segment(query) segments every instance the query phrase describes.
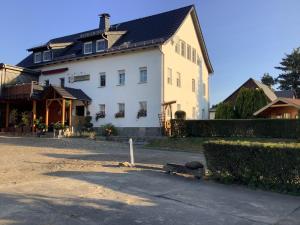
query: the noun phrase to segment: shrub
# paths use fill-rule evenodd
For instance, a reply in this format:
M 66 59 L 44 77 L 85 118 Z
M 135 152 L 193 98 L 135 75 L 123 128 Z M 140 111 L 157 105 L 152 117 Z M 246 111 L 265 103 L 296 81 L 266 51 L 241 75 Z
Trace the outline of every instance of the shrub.
M 224 182 L 230 182 L 238 183 L 270 190 L 274 190 L 282 192 L 287 192 L 300 193 L 300 144 L 275 143 L 257 143 L 233 141 L 212 141 L 204 143 L 204 153 L 207 163 L 208 169 L 212 178 Z
M 195 137 L 245 137 L 268 138 L 291 138 L 295 139 L 300 137 L 300 119 L 250 119 L 248 120 L 188 120 L 184 121 L 184 126 L 181 126 L 182 130 L 181 133 L 184 132 L 186 136 Z M 177 120 L 173 120 L 172 124 L 176 123 Z M 177 127 L 172 126 L 174 129 Z
M 186 118 L 186 112 L 181 110 L 179 110 L 175 112 L 175 118 L 177 119 L 181 119 L 185 120 Z
M 112 135 L 114 136 L 118 135 L 118 133 L 117 129 L 113 124 L 109 123 L 110 124 L 103 125 L 102 127 L 103 131 L 102 129 L 102 135 L 108 137 Z
M 234 110 L 234 106 L 230 103 L 221 103 L 217 106 L 215 116 L 215 119 L 232 119 L 236 118 L 236 115 Z
M 91 123 L 92 119 L 92 116 L 90 116 L 90 112 L 88 111 L 86 116 L 84 117 L 83 130 L 91 131 L 93 127 L 93 123 Z

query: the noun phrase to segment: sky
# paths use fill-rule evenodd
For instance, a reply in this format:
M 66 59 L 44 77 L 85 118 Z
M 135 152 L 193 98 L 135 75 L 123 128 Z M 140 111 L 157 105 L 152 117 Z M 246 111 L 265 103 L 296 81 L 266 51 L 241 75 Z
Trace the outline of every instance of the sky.
M 2 0 L 0 18 L 1 23 L 0 40 L 0 61 L 9 64 L 16 64 L 24 58 L 28 53 L 26 49 L 48 41 L 49 39 L 96 28 L 99 22 L 98 14 L 105 12 L 110 14 L 112 24 L 146 16 L 170 10 L 191 4 L 195 4 L 211 61 L 214 68 L 214 73 L 211 77 L 210 84 L 211 105 L 223 100 L 249 78 L 260 79 L 263 74 L 267 72 L 276 77 L 280 71 L 274 69 L 285 55 L 300 46 L 300 0 L 175 0 L 52 0 Z

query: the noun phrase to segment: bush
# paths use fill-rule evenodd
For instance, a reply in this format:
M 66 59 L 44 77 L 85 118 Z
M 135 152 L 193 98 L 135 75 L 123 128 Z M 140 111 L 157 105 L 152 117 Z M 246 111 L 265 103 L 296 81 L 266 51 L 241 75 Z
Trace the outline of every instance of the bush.
M 185 126 L 179 126 L 183 129 L 181 133 L 185 133 L 186 136 L 193 137 L 245 137 L 268 138 L 300 138 L 300 119 L 252 119 L 250 120 L 188 120 L 184 121 Z M 175 125 L 177 120 L 173 120 L 172 123 Z M 174 129 L 178 129 L 178 125 L 176 128 L 174 125 Z
M 221 103 L 217 106 L 215 116 L 215 119 L 232 119 L 236 118 L 236 115 L 234 109 L 234 105 L 233 105 L 230 103 Z
M 102 135 L 108 137 L 113 135 L 114 136 L 118 135 L 118 133 L 117 129 L 113 124 L 109 123 L 110 124 L 103 125 L 102 127 L 103 131 L 102 129 Z
M 204 143 L 204 153 L 207 163 L 208 169 L 212 178 L 223 182 L 236 183 L 248 185 L 253 187 L 257 187 L 269 190 L 274 190 L 282 192 L 300 193 L 300 144 L 283 144 L 257 143 L 233 141 L 213 141 L 211 142 Z

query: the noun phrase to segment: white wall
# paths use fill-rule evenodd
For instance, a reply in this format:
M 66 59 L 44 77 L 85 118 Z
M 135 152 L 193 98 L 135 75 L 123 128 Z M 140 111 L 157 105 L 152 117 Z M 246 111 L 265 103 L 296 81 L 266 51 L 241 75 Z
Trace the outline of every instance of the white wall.
M 44 67 L 43 66 L 42 71 L 63 68 L 67 67 L 69 70 L 61 74 L 49 75 L 41 75 L 39 81 L 42 83 L 48 79 L 52 85 L 60 85 L 60 78 L 65 77 L 65 86 L 83 90 L 92 100 L 89 110 L 93 119 L 94 126 L 97 127 L 107 123 L 111 123 L 118 127 L 159 127 L 159 122 L 158 115 L 161 110 L 161 52 L 157 49 L 153 49 L 113 55 L 91 59 L 71 62 L 67 63 Z M 137 113 L 139 109 L 139 101 L 147 101 L 147 117 L 143 118 L 137 119 Z M 139 67 L 147 67 L 148 73 L 148 82 L 144 84 L 139 84 Z M 76 75 L 84 75 L 90 73 L 90 80 L 86 81 L 70 83 L 68 81 L 68 77 Z M 95 115 L 99 110 L 99 104 L 106 104 L 106 118 L 95 121 Z M 115 119 L 115 113 L 119 111 L 117 103 L 125 103 L 125 118 Z M 126 74 L 125 86 L 118 86 L 118 70 L 125 70 Z M 99 88 L 99 73 L 106 72 L 106 87 Z
M 184 110 L 187 114 L 187 119 L 207 119 L 209 115 L 208 111 L 209 109 L 209 79 L 208 70 L 203 58 L 200 45 L 192 19 L 190 14 L 185 20 L 173 38 L 163 46 L 162 50 L 164 54 L 164 99 L 166 102 L 175 100 L 178 102 L 173 105 L 173 114 L 177 109 L 177 104 L 181 104 L 181 110 Z M 200 66 L 175 52 L 175 44 L 180 39 L 184 41 L 192 47 L 196 49 L 197 54 L 199 55 L 202 62 Z M 168 68 L 171 68 L 173 73 L 172 81 L 172 85 L 167 83 L 167 78 Z M 176 80 L 177 72 L 181 72 L 181 87 L 176 87 Z M 192 79 L 196 79 L 196 92 L 192 92 Z M 193 107 L 196 107 L 196 117 L 193 118 Z M 203 88 L 203 83 L 206 85 L 205 94 Z

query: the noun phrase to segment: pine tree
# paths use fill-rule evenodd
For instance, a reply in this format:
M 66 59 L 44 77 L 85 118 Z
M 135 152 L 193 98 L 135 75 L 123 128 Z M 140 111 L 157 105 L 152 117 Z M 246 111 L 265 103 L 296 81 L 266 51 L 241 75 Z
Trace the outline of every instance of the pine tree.
M 261 79 L 261 82 L 266 85 L 270 87 L 272 87 L 276 83 L 274 78 L 268 73 L 264 73 Z
M 282 72 L 276 79 L 276 80 L 279 84 L 279 89 L 282 90 L 293 90 L 296 94 L 298 99 L 300 96 L 300 86 L 299 88 L 300 82 L 300 48 L 294 49 L 291 54 L 287 54 L 285 58 L 282 59 L 282 62 L 280 62 L 280 66 L 274 68 L 281 70 Z

